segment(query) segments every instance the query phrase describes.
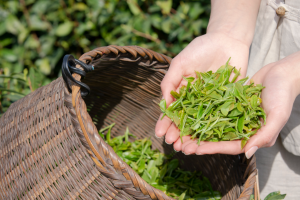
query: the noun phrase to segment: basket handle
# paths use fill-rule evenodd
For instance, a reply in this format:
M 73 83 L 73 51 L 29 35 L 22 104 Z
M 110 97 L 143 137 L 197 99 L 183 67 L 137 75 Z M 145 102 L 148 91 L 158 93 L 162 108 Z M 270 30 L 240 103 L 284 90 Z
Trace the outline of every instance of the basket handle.
M 260 195 L 259 184 L 258 173 L 258 169 L 256 169 L 256 180 L 255 184 L 254 191 L 255 200 L 260 200 Z
M 72 82 L 78 85 L 82 88 L 84 88 L 85 89 L 81 91 L 81 96 L 85 96 L 89 94 L 90 90 L 89 86 L 88 85 L 83 83 L 78 80 L 75 79 L 72 75 L 72 73 L 76 73 L 77 74 L 81 76 L 79 77 L 85 77 L 87 71 L 88 72 L 94 70 L 94 66 L 92 65 L 88 65 L 81 61 L 76 59 L 71 55 L 68 54 L 64 56 L 62 66 L 62 76 L 69 92 L 72 92 L 70 87 L 69 83 Z M 80 68 L 76 68 L 76 64 L 79 64 L 84 70 L 83 72 Z

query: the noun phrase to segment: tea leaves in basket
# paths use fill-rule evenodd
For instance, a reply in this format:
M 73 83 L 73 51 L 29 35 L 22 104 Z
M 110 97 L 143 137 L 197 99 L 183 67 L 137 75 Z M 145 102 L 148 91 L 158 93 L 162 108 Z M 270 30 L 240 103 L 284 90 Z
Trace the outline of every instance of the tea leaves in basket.
M 280 194 L 280 191 L 275 191 L 277 192 L 273 192 L 266 196 L 264 200 L 281 200 L 285 198 L 286 194 Z
M 286 194 L 280 194 L 280 191 L 275 191 L 277 192 L 272 192 L 265 197 L 264 200 L 283 200 L 285 198 Z M 250 200 L 254 200 L 254 196 L 253 193 L 250 197 Z
M 187 81 L 187 85 L 180 88 L 178 93 L 175 91 L 171 91 L 171 94 L 176 100 L 167 107 L 164 98 L 159 104 L 160 108 L 164 115 L 168 116 L 180 130 L 181 141 L 183 136 L 190 135 L 192 139 L 198 138 L 198 144 L 202 141 L 212 141 L 212 142 L 242 139 L 241 148 L 245 146 L 249 138 L 256 133 L 258 129 L 262 126 L 260 119 L 261 117 L 266 124 L 266 115 L 264 111 L 260 106 L 262 102 L 260 97 L 263 87 L 260 83 L 256 85 L 251 81 L 249 85 L 244 85 L 248 78 L 241 79 L 237 82 L 236 80 L 240 74 L 239 70 L 229 64 L 229 59 L 226 64 L 222 66 L 214 73 L 212 71 L 204 72 L 196 72 L 197 78 L 191 77 L 182 77 Z M 233 79 L 230 82 L 230 76 L 234 73 Z
M 137 139 L 132 142 L 129 141 L 129 136 L 134 137 L 127 128 L 124 135 L 118 136 L 114 138 L 111 138 L 111 130 L 114 125 L 113 123 L 99 131 L 100 136 L 111 146 L 120 158 L 124 161 L 146 181 L 150 185 L 162 191 L 171 197 L 180 200 L 194 200 L 198 199 L 209 200 L 217 200 L 221 199 L 221 194 L 218 192 L 213 190 L 208 179 L 199 172 L 191 172 L 180 169 L 178 159 L 171 159 L 174 155 L 165 155 L 156 150 L 152 150 L 151 147 L 152 143 L 150 139 L 146 138 L 142 139 Z M 106 136 L 102 133 L 107 130 Z

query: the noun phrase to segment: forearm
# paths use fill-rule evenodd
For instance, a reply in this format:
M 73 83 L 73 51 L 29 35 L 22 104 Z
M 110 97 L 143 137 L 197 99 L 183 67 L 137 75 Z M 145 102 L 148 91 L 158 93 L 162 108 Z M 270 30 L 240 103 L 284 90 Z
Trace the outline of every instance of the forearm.
M 228 35 L 244 43 L 249 46 L 250 46 L 253 38 L 257 16 L 260 4 L 260 0 L 211 0 L 211 14 L 207 30 L 207 33 L 214 32 L 220 32 Z

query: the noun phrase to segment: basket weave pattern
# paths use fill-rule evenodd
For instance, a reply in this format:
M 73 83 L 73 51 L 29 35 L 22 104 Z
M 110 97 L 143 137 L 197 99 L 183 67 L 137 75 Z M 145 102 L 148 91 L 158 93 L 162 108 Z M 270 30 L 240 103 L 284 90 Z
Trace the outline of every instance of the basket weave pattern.
M 161 97 L 160 90 L 160 83 L 171 61 L 169 57 L 138 47 L 125 47 L 111 46 L 98 48 L 81 56 L 80 60 L 95 67 L 95 71 L 88 73 L 83 81 L 91 87 L 91 94 L 82 100 L 80 89 L 77 85 L 72 85 L 72 94 L 67 90 L 61 77 L 10 106 L 9 110 L 0 118 L 0 199 L 75 199 L 80 197 L 84 199 L 171 199 L 162 192 L 150 186 L 124 162 L 117 156 L 110 146 L 105 143 L 99 135 L 97 130 L 116 121 L 113 136 L 123 134 L 126 126 L 139 138 L 154 136 L 153 130 L 160 111 L 157 105 Z M 191 170 L 200 170 L 210 179 L 215 190 L 219 190 L 224 195 L 223 199 L 248 199 L 253 192 L 256 174 L 255 157 L 248 161 L 240 156 L 217 155 L 195 156 L 185 156 L 181 154 L 175 155 L 186 163 L 182 167 Z M 163 152 L 170 152 L 171 146 L 163 145 L 163 139 L 152 138 L 153 146 Z M 73 74 L 75 80 L 80 80 L 80 75 Z
M 101 192 L 109 182 L 97 169 L 81 143 L 77 135 L 73 124 L 71 120 L 70 110 L 64 105 L 64 101 L 68 102 L 64 93 L 64 81 L 60 78 L 46 86 L 41 88 L 12 105 L 8 111 L 4 114 L 0 121 L 0 175 L 1 179 L 0 190 L 0 199 L 58 199 L 61 197 L 68 196 L 73 199 L 80 195 L 85 198 L 94 199 L 98 192 Z M 93 181 L 94 186 L 90 185 Z

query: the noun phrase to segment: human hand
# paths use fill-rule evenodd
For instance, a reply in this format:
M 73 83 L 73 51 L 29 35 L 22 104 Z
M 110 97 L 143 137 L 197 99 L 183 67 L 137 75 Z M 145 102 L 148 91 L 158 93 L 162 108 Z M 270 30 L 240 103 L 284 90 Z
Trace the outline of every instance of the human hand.
M 178 91 L 181 86 L 188 84 L 181 76 L 191 76 L 196 77 L 195 71 L 204 72 L 212 70 L 215 71 L 221 66 L 225 64 L 227 60 L 231 57 L 230 64 L 231 65 L 241 69 L 241 74 L 240 78 L 244 78 L 247 70 L 249 50 L 249 46 L 239 40 L 225 34 L 216 32 L 212 32 L 194 39 L 185 49 L 172 60 L 169 70 L 166 75 L 161 84 L 162 92 L 168 106 L 174 100 L 170 93 L 171 90 Z M 160 121 L 161 115 L 155 127 L 156 136 L 161 137 L 165 135 L 165 139 L 166 143 L 171 144 L 175 142 L 174 147 L 175 150 L 181 150 L 181 143 L 178 139 L 180 134 L 176 126 L 172 123 L 170 119 L 165 117 Z M 185 137 L 185 141 L 187 141 L 188 137 Z
M 274 145 L 279 133 L 287 121 L 291 113 L 293 104 L 297 96 L 300 92 L 300 78 L 299 74 L 300 70 L 300 52 L 299 52 L 277 62 L 268 65 L 264 67 L 253 76 L 254 84 L 261 84 L 266 87 L 264 88 L 261 95 L 262 101 L 262 106 L 265 111 L 267 116 L 266 121 L 266 125 L 261 128 L 256 134 L 249 139 L 244 149 L 241 149 L 241 140 L 235 141 L 209 142 L 201 142 L 199 147 L 196 142 L 185 136 L 183 144 L 174 144 L 174 148 L 177 150 L 181 150 L 186 154 L 213 154 L 217 153 L 228 154 L 237 154 L 246 152 L 246 157 L 249 158 L 255 153 L 258 148 L 269 147 Z M 178 145 L 180 148 L 176 149 Z

